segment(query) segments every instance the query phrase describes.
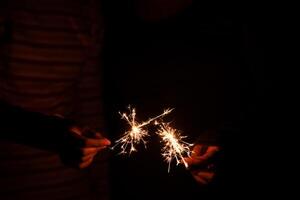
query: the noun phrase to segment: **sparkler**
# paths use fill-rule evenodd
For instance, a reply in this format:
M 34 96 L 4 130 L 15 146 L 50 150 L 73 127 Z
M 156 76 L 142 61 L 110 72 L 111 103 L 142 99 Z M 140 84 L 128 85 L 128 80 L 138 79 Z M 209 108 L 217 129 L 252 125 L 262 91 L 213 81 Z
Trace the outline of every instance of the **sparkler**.
M 193 144 L 188 143 L 182 140 L 187 137 L 186 136 L 182 136 L 180 132 L 169 125 L 171 123 L 166 123 L 160 122 L 162 123 L 157 123 L 159 127 L 157 132 L 156 132 L 161 138 L 164 145 L 162 148 L 162 155 L 167 163 L 168 163 L 168 172 L 170 172 L 170 168 L 172 160 L 176 159 L 177 165 L 181 163 L 183 163 L 187 169 L 188 165 L 184 158 L 184 156 L 190 156 L 192 152 L 190 148 Z
M 126 120 L 130 127 L 130 130 L 125 132 L 122 137 L 115 142 L 116 144 L 111 148 L 113 149 L 117 146 L 121 145 L 120 146 L 121 150 L 120 154 L 130 154 L 133 152 L 137 151 L 136 147 L 135 146 L 141 143 L 143 143 L 146 149 L 146 142 L 145 138 L 149 136 L 148 131 L 145 127 L 156 120 L 165 116 L 170 113 L 173 109 L 167 109 L 161 114 L 155 117 L 151 118 L 144 122 L 139 123 L 136 119 L 136 112 L 135 108 L 128 107 L 129 111 L 129 115 L 128 113 L 118 113 L 121 115 L 121 119 L 122 119 Z

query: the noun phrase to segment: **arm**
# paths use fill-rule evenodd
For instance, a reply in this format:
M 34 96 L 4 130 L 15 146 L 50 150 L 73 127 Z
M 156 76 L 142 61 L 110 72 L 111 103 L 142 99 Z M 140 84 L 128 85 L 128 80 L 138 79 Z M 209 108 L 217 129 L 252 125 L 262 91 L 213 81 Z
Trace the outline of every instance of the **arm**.
M 0 100 L 0 113 L 2 121 L 0 128 L 0 139 L 4 139 L 11 140 L 45 149 L 52 150 L 57 149 L 57 140 L 61 137 L 61 133 L 66 132 L 71 125 L 73 125 L 71 121 L 54 116 L 49 116 L 36 112 L 31 112 L 16 106 L 13 106 L 5 102 Z
M 69 120 L 54 116 L 45 115 L 41 113 L 28 111 L 18 107 L 12 106 L 0 100 L 0 115 L 2 119 L 0 129 L 0 139 L 3 139 L 47 150 L 50 150 L 59 153 L 63 162 L 67 165 L 78 168 L 84 168 L 90 165 L 95 155 L 101 150 L 110 145 L 110 141 L 105 138 L 101 137 L 100 133 L 93 132 L 93 136 L 91 136 L 90 130 L 82 129 L 74 124 L 76 123 Z M 85 135 L 89 131 L 89 136 Z
M 37 112 L 33 112 L 20 107 L 11 105 L 10 102 L 5 102 L 0 96 L 0 140 L 6 140 L 27 145 L 34 147 L 59 153 L 62 159 L 65 163 L 75 167 L 83 168 L 88 166 L 92 161 L 97 152 L 101 150 L 110 144 L 108 140 L 100 136 L 99 133 L 82 128 L 76 123 L 70 120 L 55 116 L 52 116 Z M 9 16 L 9 11 L 8 7 L 4 5 L 6 1 L 0 1 L 0 48 L 2 42 L 6 42 L 9 37 L 11 32 L 6 29 L 8 26 L 10 21 Z M 88 136 L 86 132 L 92 132 L 93 134 Z

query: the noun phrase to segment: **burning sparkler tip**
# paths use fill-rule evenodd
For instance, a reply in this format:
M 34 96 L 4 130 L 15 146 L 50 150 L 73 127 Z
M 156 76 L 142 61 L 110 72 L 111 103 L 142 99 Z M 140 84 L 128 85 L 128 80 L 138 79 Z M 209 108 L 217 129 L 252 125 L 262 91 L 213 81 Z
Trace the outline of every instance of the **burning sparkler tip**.
M 162 139 L 162 141 L 164 145 L 162 149 L 162 155 L 169 166 L 168 169 L 168 173 L 170 170 L 171 163 L 175 158 L 176 162 L 176 166 L 182 163 L 187 168 L 188 166 L 185 160 L 184 161 L 184 156 L 190 156 L 191 154 L 191 150 L 190 148 L 192 144 L 188 143 L 182 140 L 187 136 L 182 136 L 179 131 L 175 129 L 170 126 L 170 123 L 161 123 L 159 129 L 157 133 Z
M 190 156 L 191 152 L 190 147 L 193 145 L 182 140 L 187 136 L 182 136 L 180 132 L 170 126 L 170 123 L 165 123 L 160 119 L 171 113 L 175 108 L 169 108 L 164 110 L 163 113 L 155 117 L 151 118 L 144 122 L 139 123 L 136 119 L 136 110 L 130 106 L 128 106 L 129 113 L 123 113 L 119 112 L 121 119 L 123 119 L 127 122 L 130 127 L 129 131 L 126 131 L 122 137 L 116 141 L 116 145 L 112 147 L 113 150 L 116 146 L 120 146 L 121 150 L 120 154 L 130 154 L 137 151 L 136 145 L 140 144 L 140 143 L 144 144 L 144 147 L 147 148 L 146 143 L 147 143 L 146 139 L 149 135 L 148 131 L 146 126 L 152 124 L 152 123 L 158 127 L 156 134 L 160 136 L 162 140 L 163 145 L 162 151 L 162 155 L 164 159 L 168 164 L 168 172 L 170 172 L 171 164 L 172 161 L 175 160 L 177 165 L 182 164 L 188 169 L 188 163 L 184 160 L 184 156 Z

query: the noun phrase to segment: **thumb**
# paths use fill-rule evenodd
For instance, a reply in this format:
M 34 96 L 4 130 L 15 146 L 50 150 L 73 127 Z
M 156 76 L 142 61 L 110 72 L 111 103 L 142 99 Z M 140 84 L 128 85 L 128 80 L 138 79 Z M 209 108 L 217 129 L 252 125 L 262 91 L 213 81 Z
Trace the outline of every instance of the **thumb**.
M 94 136 L 95 138 L 99 139 L 103 139 L 104 138 L 101 133 L 97 132 L 96 132 Z
M 105 146 L 108 146 L 112 143 L 99 132 L 89 130 L 88 134 L 84 136 L 89 139 L 95 139 L 100 140 L 105 144 L 107 145 Z
M 84 134 L 86 141 L 86 145 L 93 146 L 97 147 L 97 146 L 102 148 L 110 145 L 112 143 L 109 140 L 102 136 L 103 135 L 99 132 L 94 131 L 90 129 L 86 129 L 85 133 Z
M 104 138 L 99 139 L 93 138 L 85 138 L 85 146 L 88 147 L 105 147 L 110 145 L 111 143 L 108 139 Z
M 109 140 L 103 136 L 100 132 L 94 132 L 94 137 L 93 138 L 102 140 L 103 143 L 107 145 L 106 146 L 112 145 L 111 144 L 110 140 Z

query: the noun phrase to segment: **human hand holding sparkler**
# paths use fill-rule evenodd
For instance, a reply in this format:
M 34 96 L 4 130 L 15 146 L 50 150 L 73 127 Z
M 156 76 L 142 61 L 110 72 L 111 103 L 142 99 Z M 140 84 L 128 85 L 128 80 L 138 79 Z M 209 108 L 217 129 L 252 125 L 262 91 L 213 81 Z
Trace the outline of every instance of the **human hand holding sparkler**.
M 190 171 L 195 180 L 201 185 L 206 185 L 213 181 L 214 178 L 216 174 L 214 167 L 215 165 L 213 161 L 213 158 L 215 158 L 220 149 L 218 146 L 209 146 L 198 144 L 196 144 L 193 148 L 193 150 L 191 156 L 189 157 L 184 158 L 185 162 L 188 164 L 189 168 Z
M 93 131 L 87 128 L 81 128 L 77 126 L 72 126 L 65 134 L 65 138 L 61 143 L 59 153 L 63 163 L 69 166 L 81 169 L 88 167 L 92 162 L 97 153 L 101 151 L 106 148 L 110 145 L 110 141 L 102 136 L 99 132 Z

